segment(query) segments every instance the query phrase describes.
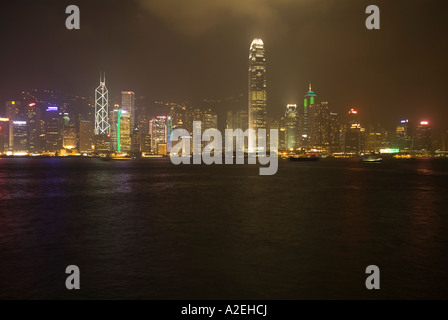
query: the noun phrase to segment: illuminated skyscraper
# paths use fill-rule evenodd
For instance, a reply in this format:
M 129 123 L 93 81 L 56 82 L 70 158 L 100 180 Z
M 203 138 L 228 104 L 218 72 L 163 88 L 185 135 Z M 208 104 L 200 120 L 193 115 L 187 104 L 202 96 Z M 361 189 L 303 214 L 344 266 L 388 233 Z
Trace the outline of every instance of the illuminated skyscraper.
M 10 129 L 9 120 L 8 118 L 0 118 L 0 154 L 6 153 L 8 151 L 9 145 L 9 133 Z
M 266 76 L 266 61 L 264 44 L 262 40 L 257 38 L 252 41 L 250 48 L 249 63 L 249 106 L 248 110 L 249 128 L 255 130 L 256 135 L 259 129 L 266 129 L 267 99 Z M 255 146 L 256 136 L 249 136 L 250 145 Z M 249 152 L 255 152 L 257 149 L 249 149 Z
M 141 150 L 141 144 L 140 137 L 141 139 L 140 131 L 138 127 L 135 127 L 132 131 L 132 135 L 131 139 L 132 143 L 131 149 L 132 153 L 136 154 L 140 154 Z
M 77 143 L 77 135 L 76 126 L 74 122 L 69 121 L 68 123 L 64 123 L 63 128 L 63 148 L 73 150 L 71 149 L 76 149 Z
M 13 121 L 20 120 L 19 118 L 20 112 L 20 106 L 21 106 L 20 102 L 16 101 L 7 101 L 6 104 L 6 118 L 10 119 L 9 126 L 9 148 L 12 149 L 13 147 L 14 142 L 13 129 L 14 129 L 13 125 Z
M 45 122 L 45 151 L 49 152 L 54 153 L 58 152 L 61 148 L 61 120 L 58 107 L 56 106 L 51 106 L 46 109 Z
M 13 151 L 16 153 L 27 153 L 28 151 L 28 136 L 27 131 L 28 133 L 27 122 L 25 121 L 13 121 L 13 141 L 14 139 L 13 146 L 14 144 Z
M 235 130 L 236 129 L 241 129 L 244 133 L 248 128 L 248 113 L 245 109 L 241 111 L 235 111 L 237 112 L 229 111 L 227 114 L 226 125 L 226 129 L 231 129 Z
M 41 112 L 39 107 L 34 103 L 30 103 L 27 107 L 25 111 L 26 120 L 28 125 L 28 149 L 30 153 L 39 153 L 42 151 L 41 142 Z
M 218 127 L 218 118 L 217 114 L 210 109 L 209 109 L 203 113 L 203 123 L 202 128 L 203 126 L 203 131 L 210 129 L 217 129 Z
M 412 127 L 408 119 L 404 119 L 406 120 L 401 120 L 400 124 L 397 126 L 396 131 L 396 138 L 395 147 L 396 147 L 401 150 L 411 150 L 412 148 Z
M 297 109 L 297 105 L 295 104 L 288 104 L 287 106 L 284 120 L 285 136 L 286 149 L 290 150 L 292 149 L 293 150 L 297 149 L 297 143 L 298 139 L 297 138 L 298 134 L 297 117 L 298 119 Z
M 321 102 L 315 104 L 309 111 L 309 126 L 308 124 L 310 135 L 310 146 L 314 148 L 328 150 L 330 143 L 330 127 L 329 129 L 330 115 L 329 106 L 328 102 Z
M 168 116 L 167 121 L 167 152 L 170 153 L 172 148 L 172 141 L 173 125 L 171 116 Z
M 120 105 L 115 104 L 113 109 L 109 113 L 110 134 L 110 139 L 111 151 L 115 151 L 114 152 L 118 151 L 118 125 L 119 115 L 118 117 L 120 107 L 118 106 Z
M 361 125 L 358 112 L 356 109 L 352 109 L 348 112 L 347 121 L 344 133 L 344 152 L 348 154 L 352 154 L 352 155 L 360 153 L 364 151 L 365 143 L 364 136 L 365 138 L 365 129 Z
M 167 117 L 165 116 L 157 116 L 157 117 L 151 120 L 149 126 L 150 124 L 151 146 L 152 150 L 156 152 L 158 151 L 158 145 L 161 144 L 166 144 L 167 142 Z
M 100 86 L 96 89 L 95 94 L 95 135 L 108 135 L 110 132 L 110 126 L 108 120 L 108 105 L 109 101 L 108 96 L 108 90 L 105 84 L 105 78 L 100 80 Z
M 135 93 L 130 91 L 123 91 L 121 92 L 122 96 L 122 102 L 121 107 L 123 111 L 126 111 L 126 114 L 130 116 L 129 117 L 131 122 L 131 127 L 133 130 L 136 124 L 135 120 L 136 115 L 135 104 Z
M 119 138 L 118 143 L 117 141 L 118 147 L 118 151 L 121 152 L 130 152 L 132 147 L 131 142 L 131 136 L 132 132 L 131 127 L 131 119 L 130 115 L 127 111 L 120 108 L 119 110 L 119 114 L 118 131 L 117 135 Z
M 85 120 L 81 120 L 79 124 L 79 151 L 82 153 L 91 153 L 92 151 L 93 139 L 92 140 L 93 134 L 93 127 L 91 121 Z
M 330 153 L 340 152 L 342 151 L 343 141 L 342 142 L 343 136 L 343 130 L 338 113 L 330 112 L 329 119 L 329 139 Z
M 304 97 L 304 104 L 301 127 L 302 147 L 309 147 L 310 143 L 311 127 L 311 123 L 312 117 L 311 118 L 312 110 L 316 102 L 316 100 L 315 102 L 317 95 L 312 91 L 312 87 L 310 83 L 309 87 L 309 90 L 305 96 Z
M 420 150 L 431 151 L 432 149 L 432 130 L 428 121 L 421 121 L 418 127 L 417 128 L 414 143 L 414 149 L 417 150 L 422 151 Z

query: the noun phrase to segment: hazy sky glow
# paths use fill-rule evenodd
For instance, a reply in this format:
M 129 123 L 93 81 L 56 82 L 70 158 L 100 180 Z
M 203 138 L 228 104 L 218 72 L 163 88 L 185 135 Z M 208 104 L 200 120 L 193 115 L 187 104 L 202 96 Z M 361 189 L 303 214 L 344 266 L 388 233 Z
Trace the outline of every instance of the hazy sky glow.
M 413 119 L 430 119 L 438 129 L 448 129 L 447 87 L 448 61 L 446 1 L 427 0 L 423 1 L 305 0 L 125 0 L 115 1 L 107 0 L 74 1 L 48 0 L 30 1 L 18 0 L 3 6 L 0 12 L 0 37 L 2 45 L 0 52 L 0 101 L 4 101 L 17 90 L 31 87 L 60 89 L 90 96 L 98 83 L 99 71 L 106 71 L 111 95 L 117 95 L 122 90 L 131 90 L 151 98 L 177 100 L 223 97 L 247 92 L 247 73 L 249 44 L 254 37 L 261 37 L 265 43 L 268 60 L 268 107 L 271 114 L 278 115 L 287 103 L 300 103 L 310 80 L 319 98 L 328 100 L 333 110 L 341 112 L 355 106 L 373 125 L 379 121 L 387 125 L 406 117 Z M 65 27 L 65 7 L 70 4 L 79 5 L 81 12 L 81 31 L 68 31 Z M 365 9 L 371 3 L 381 7 L 381 31 L 368 31 L 365 27 Z

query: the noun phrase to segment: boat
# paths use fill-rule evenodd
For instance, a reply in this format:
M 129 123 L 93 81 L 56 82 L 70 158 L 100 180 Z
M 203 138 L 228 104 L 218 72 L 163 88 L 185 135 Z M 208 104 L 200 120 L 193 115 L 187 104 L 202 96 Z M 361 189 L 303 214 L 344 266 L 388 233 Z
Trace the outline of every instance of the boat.
M 127 161 L 135 159 L 136 158 L 125 154 L 120 154 L 118 155 L 109 155 L 105 157 L 101 157 L 102 160 L 105 161 Z
M 369 157 L 363 158 L 362 161 L 364 163 L 381 163 L 383 159 L 381 158 L 370 156 Z
M 291 155 L 289 159 L 292 161 L 308 161 L 312 162 L 320 160 L 318 159 L 320 158 L 316 155 L 293 155 L 292 157 Z

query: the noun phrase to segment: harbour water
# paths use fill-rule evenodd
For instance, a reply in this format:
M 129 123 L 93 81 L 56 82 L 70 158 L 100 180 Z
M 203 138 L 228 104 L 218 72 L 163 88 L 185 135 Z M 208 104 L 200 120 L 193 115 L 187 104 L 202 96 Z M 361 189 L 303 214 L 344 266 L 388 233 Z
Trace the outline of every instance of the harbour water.
M 278 173 L 273 176 L 260 176 L 256 165 L 175 166 L 167 159 L 138 160 L 121 162 L 105 162 L 98 159 L 51 159 L 0 159 L 0 298 L 17 299 L 289 299 L 421 299 L 448 298 L 448 160 L 387 160 L 382 163 L 366 164 L 356 160 L 322 160 L 318 162 L 294 162 L 280 160 Z M 81 291 L 68 291 L 65 287 L 65 267 L 76 264 L 81 270 Z M 365 268 L 375 264 L 381 269 L 381 291 L 368 291 L 365 286 Z

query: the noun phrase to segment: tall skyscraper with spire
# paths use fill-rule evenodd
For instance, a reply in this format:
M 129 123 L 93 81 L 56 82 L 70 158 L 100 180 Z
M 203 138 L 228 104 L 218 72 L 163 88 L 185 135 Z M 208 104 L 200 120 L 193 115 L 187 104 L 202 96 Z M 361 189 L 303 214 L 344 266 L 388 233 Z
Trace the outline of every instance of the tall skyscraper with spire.
M 264 44 L 262 40 L 257 38 L 252 41 L 250 48 L 249 61 L 249 102 L 248 107 L 249 129 L 255 130 L 255 136 L 251 135 L 249 137 L 249 152 L 256 152 L 255 146 L 256 144 L 256 135 L 259 129 L 266 129 L 267 102 L 266 79 L 266 61 Z
M 302 147 L 308 147 L 310 143 L 311 127 L 311 123 L 310 123 L 312 119 L 311 115 L 312 109 L 315 104 L 317 95 L 312 91 L 312 86 L 310 82 L 309 86 L 309 90 L 304 97 L 304 104 L 302 120 Z
M 108 121 L 108 105 L 109 101 L 108 96 L 108 89 L 106 88 L 105 75 L 102 77 L 100 74 L 100 86 L 96 89 L 95 94 L 95 135 L 108 135 L 110 132 L 110 125 Z

